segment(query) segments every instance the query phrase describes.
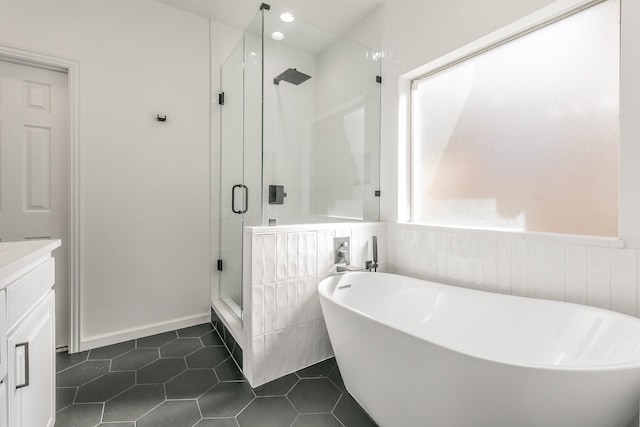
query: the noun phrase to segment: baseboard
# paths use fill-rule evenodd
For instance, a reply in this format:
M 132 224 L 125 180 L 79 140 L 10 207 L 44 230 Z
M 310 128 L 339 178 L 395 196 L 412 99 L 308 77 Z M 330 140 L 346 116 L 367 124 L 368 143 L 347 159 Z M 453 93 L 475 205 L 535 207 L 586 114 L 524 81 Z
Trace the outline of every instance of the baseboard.
M 80 345 L 80 351 L 84 351 L 148 336 L 210 322 L 210 312 L 195 315 L 138 327 L 126 329 L 114 332 L 81 338 Z

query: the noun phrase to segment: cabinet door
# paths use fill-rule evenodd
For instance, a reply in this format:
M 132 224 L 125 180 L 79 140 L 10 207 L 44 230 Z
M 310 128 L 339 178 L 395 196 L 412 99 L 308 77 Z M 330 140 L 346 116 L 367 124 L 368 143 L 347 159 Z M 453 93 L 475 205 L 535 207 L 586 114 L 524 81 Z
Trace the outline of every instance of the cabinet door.
M 23 322 L 8 336 L 9 358 L 8 392 L 9 402 L 9 425 L 13 427 L 53 427 L 55 419 L 55 354 L 54 341 L 55 337 L 54 316 L 54 292 L 50 291 L 31 312 Z
M 4 290 L 0 290 L 0 380 L 4 379 L 8 371 L 7 336 L 6 338 L 7 323 L 6 325 L 7 316 L 6 307 L 7 307 L 6 300 L 6 293 Z
M 5 382 L 0 382 L 0 427 L 8 427 L 7 420 L 7 395 L 6 391 L 7 387 Z

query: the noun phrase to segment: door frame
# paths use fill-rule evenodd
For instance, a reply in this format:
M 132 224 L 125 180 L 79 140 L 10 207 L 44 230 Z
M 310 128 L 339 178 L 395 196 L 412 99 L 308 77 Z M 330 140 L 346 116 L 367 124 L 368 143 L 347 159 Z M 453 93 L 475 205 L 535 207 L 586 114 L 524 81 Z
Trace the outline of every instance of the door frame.
M 34 50 L 4 44 L 0 44 L 0 60 L 49 70 L 66 72 L 68 81 L 68 115 L 70 154 L 70 198 L 69 263 L 70 320 L 69 353 L 74 353 L 80 351 L 80 262 L 79 240 L 80 234 L 80 180 L 79 171 L 80 107 L 79 87 L 80 75 L 80 63 L 75 59 L 52 55 Z

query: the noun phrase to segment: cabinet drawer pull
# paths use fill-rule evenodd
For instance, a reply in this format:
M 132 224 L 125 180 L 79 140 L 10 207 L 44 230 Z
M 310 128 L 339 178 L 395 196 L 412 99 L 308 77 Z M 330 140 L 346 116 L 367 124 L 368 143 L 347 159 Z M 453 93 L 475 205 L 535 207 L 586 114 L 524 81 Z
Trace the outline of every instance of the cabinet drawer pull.
M 29 386 L 29 342 L 20 343 L 15 345 L 16 351 L 16 359 L 18 362 L 16 365 L 16 369 L 20 369 L 22 371 L 17 373 L 17 382 L 21 376 L 20 374 L 23 374 L 24 379 L 22 383 L 16 383 L 16 389 L 23 388 Z M 24 360 L 22 364 L 20 363 L 20 359 Z

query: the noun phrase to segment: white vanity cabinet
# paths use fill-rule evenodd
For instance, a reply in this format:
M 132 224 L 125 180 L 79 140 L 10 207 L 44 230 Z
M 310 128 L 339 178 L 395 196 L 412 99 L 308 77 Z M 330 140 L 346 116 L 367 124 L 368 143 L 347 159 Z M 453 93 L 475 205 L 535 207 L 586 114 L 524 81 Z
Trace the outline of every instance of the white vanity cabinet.
M 4 290 L 0 290 L 0 427 L 8 427 L 8 407 L 7 384 L 8 355 L 7 350 L 6 325 L 7 318 L 6 313 L 6 295 Z
M 5 382 L 0 382 L 0 427 L 8 427 L 8 407 L 7 386 Z
M 11 426 L 16 427 L 44 426 L 52 427 L 54 423 L 55 405 L 54 393 L 55 389 L 54 304 L 54 295 L 51 290 L 46 297 L 15 331 L 9 335 L 8 341 L 10 352 L 9 363 L 10 367 L 8 384 L 10 392 L 9 399 L 11 407 L 9 413 L 11 420 Z
M 7 329 L 6 298 L 6 292 L 0 288 L 0 382 L 5 379 L 8 371 L 8 362 L 7 341 L 7 337 L 6 333 Z
M 6 345 L 6 359 L 7 372 L 0 387 L 0 414 L 4 414 L 6 421 L 0 416 L 0 427 L 53 427 L 55 420 L 55 299 L 53 287 L 55 276 L 54 260 L 51 256 L 51 251 L 61 245 L 59 240 L 43 240 L 11 243 L 0 243 L 0 293 L 4 294 L 5 303 L 0 294 L 0 315 L 6 326 L 6 336 L 3 340 Z M 1 397 L 4 389 L 5 396 Z

